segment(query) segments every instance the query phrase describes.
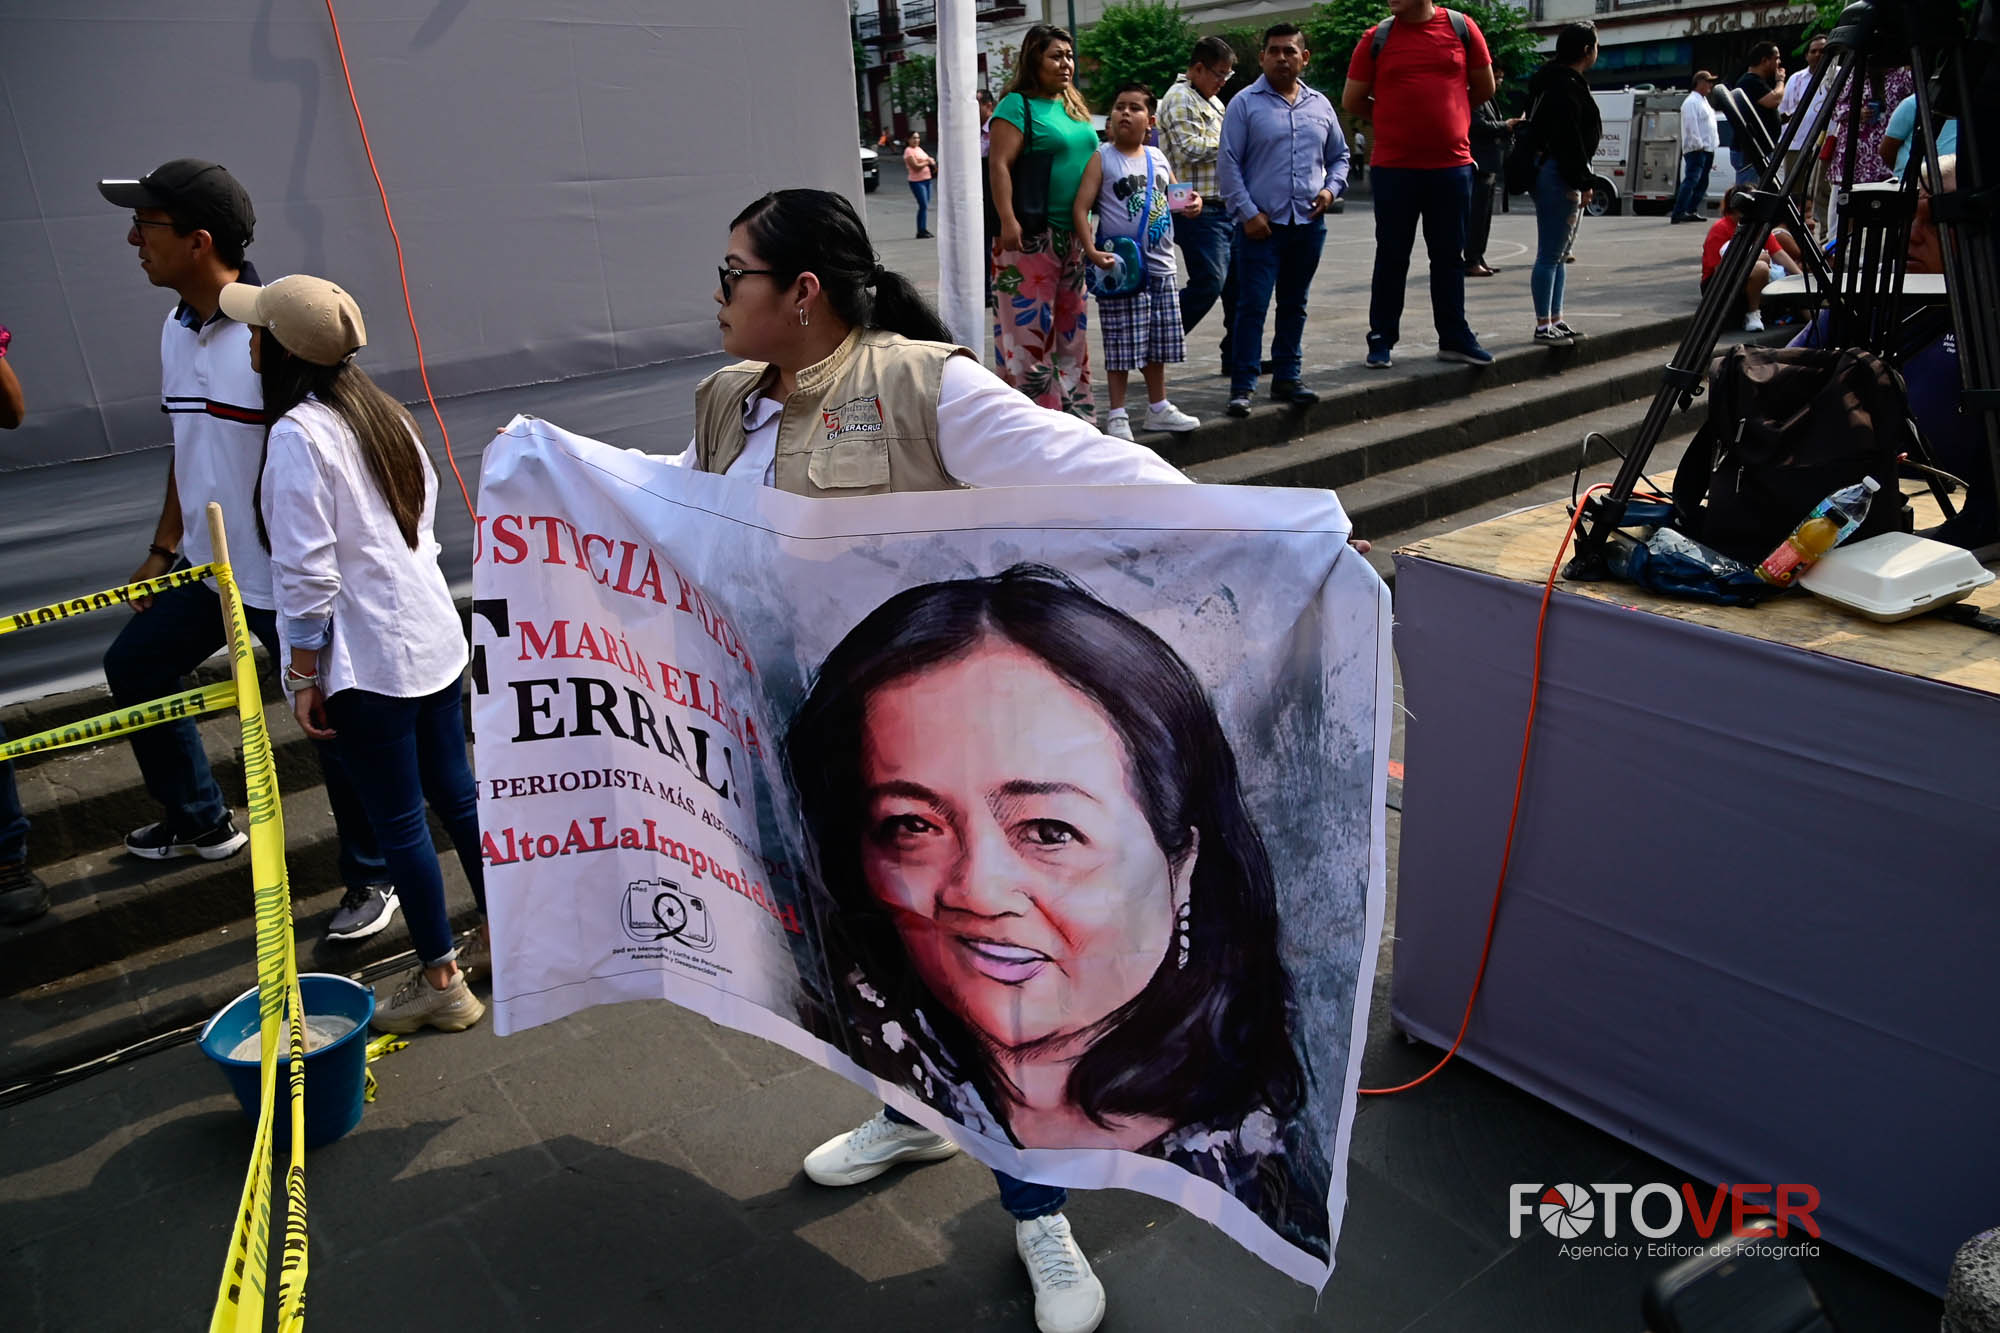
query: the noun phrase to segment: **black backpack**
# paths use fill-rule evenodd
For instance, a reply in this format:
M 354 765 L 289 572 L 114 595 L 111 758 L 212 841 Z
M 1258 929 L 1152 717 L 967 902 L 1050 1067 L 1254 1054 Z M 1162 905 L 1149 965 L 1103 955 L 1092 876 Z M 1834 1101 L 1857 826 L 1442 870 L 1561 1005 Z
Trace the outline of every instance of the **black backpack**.
M 1853 541 L 1912 527 L 1911 514 L 1897 487 L 1898 455 L 1915 447 L 1916 438 L 1901 374 L 1865 349 L 1771 348 L 1740 345 L 1716 356 L 1709 377 L 1709 415 L 1682 459 L 1672 488 L 1677 527 L 1692 538 L 1749 565 L 1767 557 L 1820 500 L 1871 475 L 1882 485 Z
M 1395 18 L 1391 15 L 1383 18 L 1375 27 L 1370 50 L 1370 60 L 1378 60 L 1392 30 Z M 1465 15 L 1455 10 L 1443 9 L 1469 58 L 1472 52 L 1468 21 Z
M 1534 124 L 1534 114 L 1541 104 L 1543 96 L 1538 96 L 1526 115 L 1514 132 L 1513 140 L 1503 161 L 1503 188 L 1508 195 L 1528 193 L 1533 189 L 1541 158 L 1540 139 Z

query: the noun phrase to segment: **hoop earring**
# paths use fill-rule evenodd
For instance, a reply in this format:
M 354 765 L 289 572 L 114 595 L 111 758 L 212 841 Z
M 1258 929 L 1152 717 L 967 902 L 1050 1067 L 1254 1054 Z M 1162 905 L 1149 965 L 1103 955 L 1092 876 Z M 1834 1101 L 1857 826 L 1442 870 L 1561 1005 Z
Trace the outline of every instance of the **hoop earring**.
M 800 326 L 804 327 L 809 326 L 809 319 L 805 307 L 801 306 L 797 310 L 798 319 Z
M 1178 947 L 1177 970 L 1184 970 L 1188 965 L 1190 954 L 1191 928 L 1190 929 L 1191 903 L 1184 901 L 1178 910 L 1176 927 L 1178 934 Z

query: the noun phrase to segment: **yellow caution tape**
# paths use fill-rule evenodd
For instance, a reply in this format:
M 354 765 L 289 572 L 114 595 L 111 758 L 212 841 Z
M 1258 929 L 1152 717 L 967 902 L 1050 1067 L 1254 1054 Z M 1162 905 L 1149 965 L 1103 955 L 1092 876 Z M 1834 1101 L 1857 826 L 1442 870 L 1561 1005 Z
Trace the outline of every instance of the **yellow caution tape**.
M 201 581 L 217 572 L 215 564 L 204 564 L 174 571 L 162 576 L 8 615 L 0 615 L 0 634 L 28 629 L 112 606 L 129 605 L 137 598 L 149 597 L 168 590 Z
M 406 1048 L 410 1043 L 406 1037 L 385 1034 L 371 1039 L 366 1046 L 366 1062 L 370 1065 L 383 1056 Z M 364 1067 L 365 1079 L 364 1100 L 372 1104 L 377 1098 L 378 1086 L 372 1068 Z
M 91 743 L 155 726 L 238 707 L 238 689 L 235 681 L 221 681 L 22 737 L 0 740 L 0 762 L 36 753 Z
M 285 1176 L 286 1212 L 278 1288 L 278 1333 L 302 1333 L 304 1320 L 303 1295 L 307 1274 L 304 1098 L 305 1030 L 284 851 L 282 811 L 273 756 L 240 595 L 227 562 L 227 545 L 218 504 L 207 506 L 216 559 L 215 572 L 228 618 L 235 701 L 242 718 L 244 764 L 248 796 L 250 849 L 256 908 L 258 973 L 261 1018 L 260 1113 L 236 1228 L 211 1321 L 211 1333 L 262 1333 L 266 1283 L 268 1278 L 278 1032 L 287 1016 L 291 1017 L 289 1058 L 291 1161 Z

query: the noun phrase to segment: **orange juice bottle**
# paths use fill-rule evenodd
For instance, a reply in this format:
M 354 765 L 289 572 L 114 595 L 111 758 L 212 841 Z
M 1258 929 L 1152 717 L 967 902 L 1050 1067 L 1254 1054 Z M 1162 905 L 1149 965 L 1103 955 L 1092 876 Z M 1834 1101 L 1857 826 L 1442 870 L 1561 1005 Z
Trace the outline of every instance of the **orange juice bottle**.
M 1865 477 L 1860 483 L 1837 491 L 1818 504 L 1784 541 L 1756 569 L 1757 576 L 1766 583 L 1782 588 L 1789 587 L 1810 567 L 1858 528 L 1865 518 L 1879 484 L 1873 477 Z

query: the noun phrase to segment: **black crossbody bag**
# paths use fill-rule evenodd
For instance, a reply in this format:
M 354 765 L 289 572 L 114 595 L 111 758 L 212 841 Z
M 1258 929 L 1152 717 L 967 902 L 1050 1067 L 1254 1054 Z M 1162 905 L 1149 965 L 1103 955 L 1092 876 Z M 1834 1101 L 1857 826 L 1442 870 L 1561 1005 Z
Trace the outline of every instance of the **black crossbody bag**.
M 1022 100 L 1024 117 L 1023 146 L 1010 168 L 1013 210 L 1020 225 L 1024 247 L 1029 237 L 1041 234 L 1050 227 L 1049 206 L 1054 155 L 1048 152 L 1036 153 L 1032 151 L 1033 123 L 1030 99 L 1023 95 Z

